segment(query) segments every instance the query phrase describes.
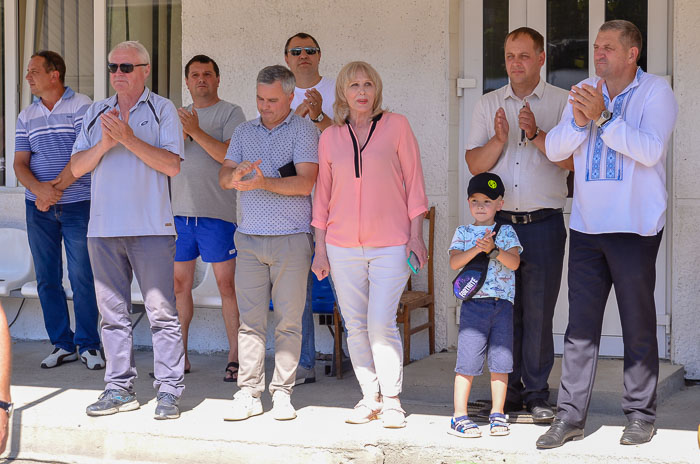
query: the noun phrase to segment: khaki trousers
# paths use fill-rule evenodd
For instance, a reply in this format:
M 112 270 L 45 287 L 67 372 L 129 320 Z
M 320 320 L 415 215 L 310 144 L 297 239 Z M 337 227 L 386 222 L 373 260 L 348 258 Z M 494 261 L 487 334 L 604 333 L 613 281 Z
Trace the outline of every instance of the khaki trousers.
M 238 386 L 258 398 L 265 389 L 265 360 L 267 325 L 270 298 L 274 304 L 275 339 L 275 369 L 269 389 L 271 394 L 278 389 L 291 394 L 301 350 L 301 319 L 305 304 L 308 273 L 310 269 L 313 246 L 311 235 L 305 233 L 277 236 L 248 235 L 237 231 L 234 235 L 238 253 L 235 277 L 236 292 L 240 317 L 240 326 L 238 338 L 239 360 Z

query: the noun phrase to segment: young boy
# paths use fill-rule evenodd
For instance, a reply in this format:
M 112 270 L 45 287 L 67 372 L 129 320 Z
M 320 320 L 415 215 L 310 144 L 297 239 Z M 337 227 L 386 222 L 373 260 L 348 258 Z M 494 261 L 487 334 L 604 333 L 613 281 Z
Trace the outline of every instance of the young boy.
M 471 179 L 467 191 L 469 208 L 475 222 L 471 225 L 457 227 L 450 247 L 450 265 L 452 269 L 460 269 L 482 252 L 487 253 L 490 259 L 486 278 L 482 287 L 470 300 L 463 302 L 460 314 L 460 324 L 454 393 L 454 413 L 448 433 L 462 437 L 481 437 L 480 428 L 467 416 L 467 404 L 474 376 L 481 375 L 487 348 L 489 369 L 491 373 L 492 408 L 489 418 L 491 436 L 509 435 L 509 428 L 504 411 L 508 375 L 512 370 L 513 318 L 513 303 L 515 292 L 515 271 L 519 266 L 522 247 L 513 228 L 506 224 L 501 225 L 498 235 L 494 238 L 495 215 L 503 206 L 504 185 L 498 175 L 482 172 Z

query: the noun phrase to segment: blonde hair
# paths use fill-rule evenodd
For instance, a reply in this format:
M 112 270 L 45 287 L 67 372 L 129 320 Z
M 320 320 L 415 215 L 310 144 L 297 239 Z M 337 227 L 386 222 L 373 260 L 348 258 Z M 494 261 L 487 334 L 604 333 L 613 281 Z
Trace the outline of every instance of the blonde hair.
M 345 95 L 345 91 L 350 81 L 354 79 L 357 74 L 361 72 L 365 74 L 374 85 L 376 90 L 375 99 L 372 108 L 372 118 L 385 111 L 382 107 L 382 81 L 378 72 L 368 63 L 361 61 L 354 61 L 345 65 L 339 73 L 336 80 L 335 101 L 333 106 L 334 116 L 334 123 L 338 125 L 343 125 L 350 113 L 350 109 Z

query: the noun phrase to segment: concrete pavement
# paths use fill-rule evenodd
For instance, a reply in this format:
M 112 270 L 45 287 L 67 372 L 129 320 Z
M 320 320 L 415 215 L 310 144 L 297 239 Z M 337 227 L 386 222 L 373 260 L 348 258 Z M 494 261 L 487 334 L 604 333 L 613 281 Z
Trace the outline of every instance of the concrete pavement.
M 298 412 L 298 419 L 280 423 L 267 414 L 236 423 L 222 421 L 222 415 L 237 387 L 222 381 L 226 359 L 224 354 L 191 355 L 192 373 L 185 377 L 186 389 L 181 402 L 182 418 L 171 421 L 154 421 L 155 396 L 148 373 L 152 368 L 152 352 L 136 351 L 136 360 L 139 376 L 136 387 L 141 410 L 93 419 L 85 414 L 85 406 L 96 400 L 103 388 L 103 371 L 89 371 L 79 362 L 48 370 L 39 368 L 40 361 L 51 349 L 47 342 L 19 342 L 13 344 L 13 400 L 15 404 L 9 455 L 26 461 L 37 460 L 62 463 L 265 463 L 269 462 L 302 463 L 529 463 L 700 463 L 697 434 L 700 417 L 700 386 L 684 387 L 682 369 L 662 363 L 657 435 L 649 444 L 624 447 L 617 443 L 626 421 L 620 409 L 622 361 L 601 359 L 585 439 L 550 451 L 535 450 L 535 440 L 547 427 L 528 424 L 513 424 L 509 437 L 489 437 L 487 425 L 482 427 L 485 436 L 479 439 L 460 439 L 446 433 L 452 411 L 452 388 L 455 354 L 443 352 L 405 367 L 403 401 L 409 426 L 400 430 L 384 430 L 378 421 L 363 425 L 350 425 L 343 422 L 344 417 L 360 398 L 359 388 L 351 372 L 341 380 L 323 376 L 323 363 L 317 363 L 317 383 L 295 387 L 292 401 Z M 489 398 L 487 374 L 475 381 L 472 400 Z M 558 386 L 559 366 L 558 359 L 549 384 Z M 272 406 L 268 394 L 262 396 L 265 412 Z M 268 380 L 272 369 L 272 359 L 268 358 Z

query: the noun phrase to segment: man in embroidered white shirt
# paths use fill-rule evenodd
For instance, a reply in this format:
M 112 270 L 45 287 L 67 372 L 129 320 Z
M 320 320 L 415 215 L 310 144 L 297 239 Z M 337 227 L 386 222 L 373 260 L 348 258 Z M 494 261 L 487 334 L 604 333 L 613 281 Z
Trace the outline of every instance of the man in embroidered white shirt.
M 604 311 L 611 286 L 615 286 L 625 348 L 623 410 L 629 421 L 620 440 L 620 444 L 639 444 L 647 442 L 653 437 L 656 408 L 656 390 L 659 370 L 654 297 L 656 259 L 665 223 L 666 196 L 665 169 L 668 142 L 673 130 L 678 110 L 672 90 L 663 78 L 645 73 L 636 65 L 642 46 L 641 34 L 635 25 L 626 21 L 617 20 L 603 23 L 594 44 L 596 75 L 573 87 L 561 122 L 547 134 L 546 155 L 553 161 L 562 160 L 574 152 L 575 180 L 573 206 L 570 224 L 569 285 L 569 323 L 566 331 L 557 416 L 552 426 L 537 442 L 538 448 L 555 448 L 568 441 L 582 438 L 596 368 Z

